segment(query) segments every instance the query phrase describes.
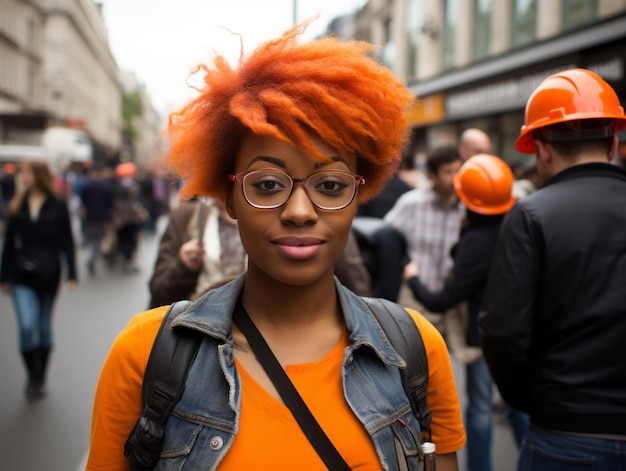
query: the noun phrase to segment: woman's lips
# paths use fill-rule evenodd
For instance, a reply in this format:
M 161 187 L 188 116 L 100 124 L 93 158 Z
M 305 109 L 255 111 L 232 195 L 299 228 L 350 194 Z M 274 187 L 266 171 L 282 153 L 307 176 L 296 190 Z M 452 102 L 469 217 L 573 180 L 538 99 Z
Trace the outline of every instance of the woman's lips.
M 311 258 L 320 250 L 323 243 L 325 242 L 320 239 L 309 237 L 285 237 L 274 240 L 273 242 L 280 252 L 287 257 L 296 260 L 305 260 Z

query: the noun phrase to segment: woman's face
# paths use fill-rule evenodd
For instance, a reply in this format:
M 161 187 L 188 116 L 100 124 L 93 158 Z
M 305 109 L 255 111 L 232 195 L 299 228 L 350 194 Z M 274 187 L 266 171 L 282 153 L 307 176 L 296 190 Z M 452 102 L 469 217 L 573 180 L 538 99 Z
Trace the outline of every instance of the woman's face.
M 35 184 L 34 174 L 31 167 L 28 163 L 22 163 L 20 166 L 19 176 L 20 182 L 24 190 L 28 190 L 33 188 Z
M 308 195 L 302 182 L 295 182 L 292 192 L 286 202 L 277 208 L 265 209 L 253 207 L 244 197 L 241 177 L 233 183 L 232 192 L 227 198 L 227 207 L 231 216 L 237 219 L 242 242 L 249 257 L 249 273 L 255 275 L 268 276 L 282 283 L 292 285 L 306 285 L 334 274 L 334 266 L 344 248 L 351 229 L 351 223 L 357 208 L 356 196 L 343 210 L 323 210 L 314 205 Z M 238 174 L 261 170 L 270 170 L 274 172 L 283 172 L 296 179 L 303 179 L 316 172 L 323 171 L 336 171 L 356 174 L 356 156 L 342 154 L 319 141 L 314 141 L 322 154 L 333 159 L 331 163 L 318 163 L 309 155 L 278 139 L 264 136 L 249 135 L 243 139 L 237 158 L 235 170 Z M 247 185 L 250 190 L 259 189 L 260 198 L 271 198 L 270 192 L 285 187 L 276 183 L 273 178 L 262 173 L 262 179 L 253 186 Z M 319 193 L 336 188 L 334 182 L 326 182 L 316 186 Z

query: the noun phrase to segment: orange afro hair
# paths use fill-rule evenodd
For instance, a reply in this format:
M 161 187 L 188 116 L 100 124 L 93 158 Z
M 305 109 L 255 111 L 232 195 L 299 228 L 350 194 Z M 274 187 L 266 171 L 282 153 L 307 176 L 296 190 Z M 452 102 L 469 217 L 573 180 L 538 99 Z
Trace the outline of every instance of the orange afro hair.
M 226 176 L 234 170 L 235 160 L 242 137 L 248 133 L 275 137 L 303 150 L 321 161 L 326 159 L 317 150 L 310 138 L 310 132 L 335 149 L 357 153 L 358 174 L 365 176 L 366 184 L 359 191 L 359 201 L 365 201 L 378 193 L 397 168 L 401 158 L 402 147 L 408 135 L 408 114 L 415 98 L 390 70 L 365 55 L 374 47 L 366 42 L 344 42 L 328 37 L 301 44 L 296 41 L 310 22 L 306 22 L 284 33 L 280 38 L 261 45 L 247 59 L 241 55 L 237 69 L 233 70 L 223 56 L 215 57 L 212 68 L 202 64 L 196 69 L 204 72 L 204 84 L 199 96 L 169 118 L 169 132 L 171 143 L 169 162 L 185 183 L 180 196 L 187 197 L 198 195 L 221 197 L 228 191 L 230 183 Z

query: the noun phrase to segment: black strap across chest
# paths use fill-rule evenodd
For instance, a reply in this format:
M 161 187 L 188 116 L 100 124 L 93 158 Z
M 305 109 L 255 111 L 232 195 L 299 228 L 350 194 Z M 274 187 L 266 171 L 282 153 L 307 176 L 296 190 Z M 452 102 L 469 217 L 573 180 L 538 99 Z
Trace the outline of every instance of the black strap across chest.
M 307 438 L 330 471 L 349 471 L 350 468 L 330 440 L 315 418 L 298 392 L 259 331 L 248 315 L 242 304 L 239 300 L 234 311 L 233 319 L 246 338 L 258 360 L 272 381 L 284 402 L 290 410 Z

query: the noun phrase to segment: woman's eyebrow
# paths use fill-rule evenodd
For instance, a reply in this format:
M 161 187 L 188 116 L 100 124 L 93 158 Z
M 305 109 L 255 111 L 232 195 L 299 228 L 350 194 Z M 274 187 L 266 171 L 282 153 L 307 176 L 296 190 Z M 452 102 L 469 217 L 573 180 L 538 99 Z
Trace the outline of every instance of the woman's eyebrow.
M 339 156 L 330 156 L 332 157 L 328 157 L 334 162 L 340 162 L 345 163 L 348 167 L 348 163 L 343 157 Z M 329 162 L 317 162 L 314 168 L 319 168 L 329 164 Z
M 256 157 L 249 163 L 248 168 L 254 163 L 258 161 L 264 161 L 278 166 L 284 169 L 286 169 L 286 164 L 284 160 L 273 157 L 260 155 Z

